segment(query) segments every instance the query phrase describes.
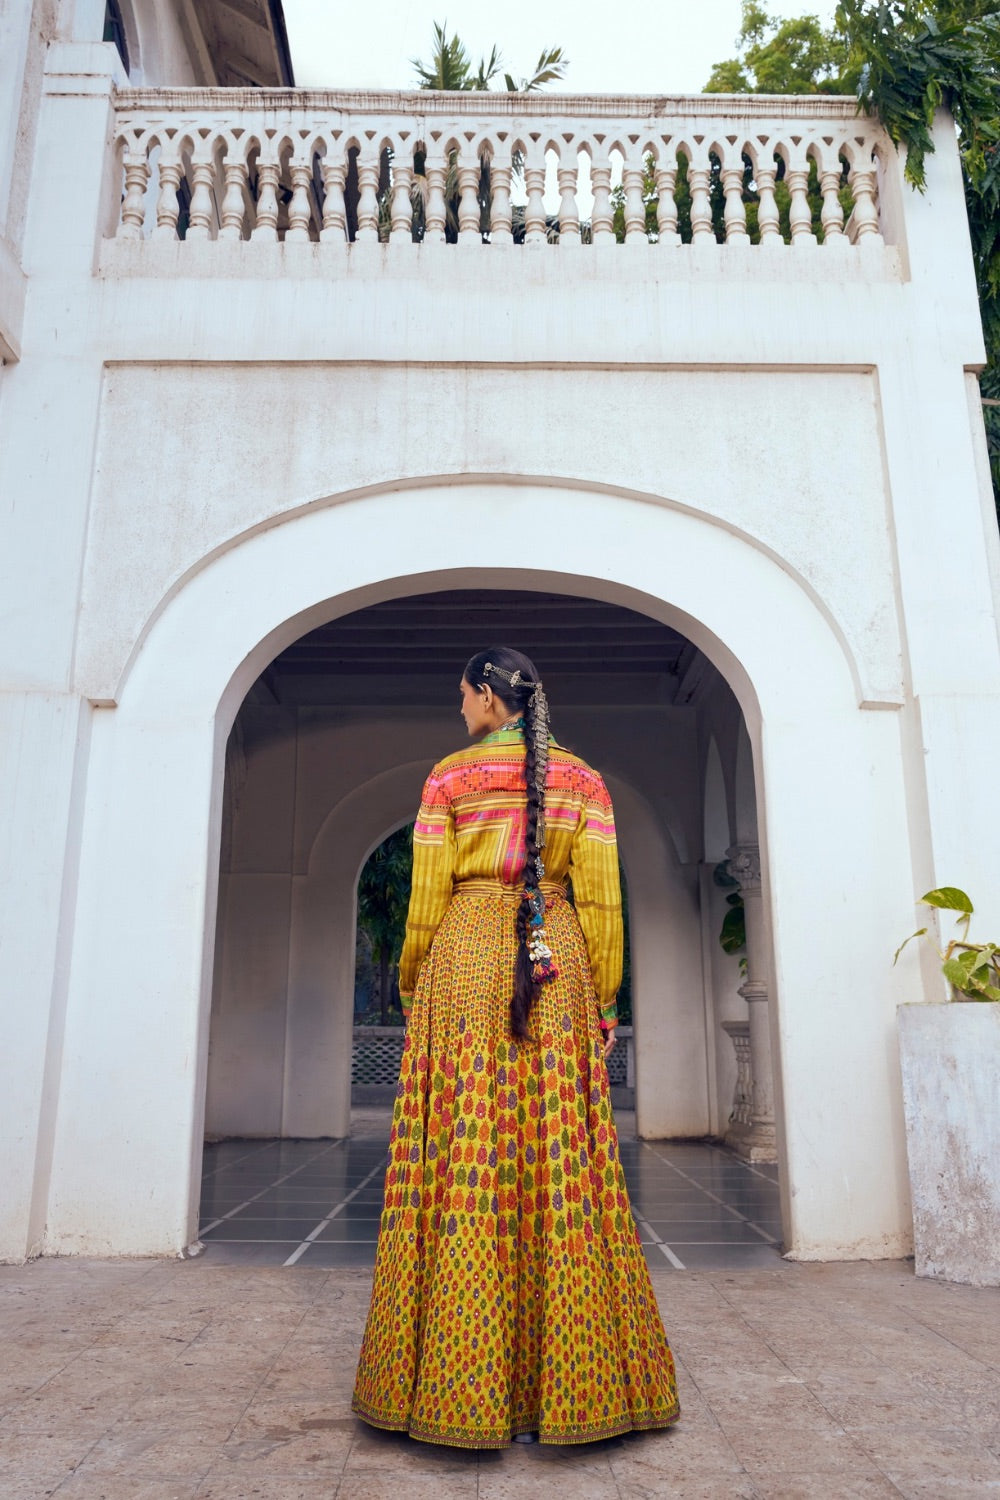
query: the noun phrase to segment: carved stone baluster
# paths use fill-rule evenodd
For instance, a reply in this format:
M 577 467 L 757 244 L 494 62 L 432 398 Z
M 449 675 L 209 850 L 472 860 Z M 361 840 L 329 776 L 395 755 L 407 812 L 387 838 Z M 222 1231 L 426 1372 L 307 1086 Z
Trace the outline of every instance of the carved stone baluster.
M 786 173 L 786 181 L 790 194 L 789 223 L 792 243 L 800 246 L 817 244 L 817 239 L 812 229 L 812 214 L 808 196 L 808 187 L 809 175 L 808 166 L 800 164 L 789 168 Z
M 843 208 L 839 197 L 841 174 L 838 163 L 837 169 L 827 169 L 822 171 L 819 178 L 822 197 L 821 222 L 824 234 L 824 244 L 845 243 Z
M 125 191 L 121 208 L 121 217 L 116 236 L 122 239 L 141 239 L 145 220 L 145 196 L 150 174 L 150 169 L 145 150 L 130 150 L 125 155 L 123 161 L 125 181 Z
M 347 165 L 342 156 L 332 156 L 328 145 L 327 155 L 323 158 L 322 173 L 324 188 L 323 225 L 320 234 L 321 241 L 347 242 L 347 222 L 345 192 Z
M 480 210 L 478 194 L 481 171 L 481 164 L 477 156 L 469 157 L 463 154 L 458 167 L 459 200 L 458 215 L 458 235 L 459 243 L 468 244 L 481 243 L 482 238 Z
M 777 1160 L 773 1078 L 768 1010 L 766 935 L 763 917 L 760 854 L 757 844 L 738 844 L 727 851 L 733 876 L 738 880 L 744 904 L 747 956 L 747 978 L 738 991 L 748 1003 L 751 1080 L 751 1123 L 739 1131 L 732 1129 L 727 1137 L 742 1156 L 751 1161 L 773 1161 Z
M 508 151 L 502 156 L 497 149 L 490 164 L 491 200 L 490 221 L 490 244 L 512 245 L 513 241 L 512 234 L 512 213 L 511 194 L 512 162 Z
M 156 213 L 157 225 L 153 233 L 154 238 L 178 239 L 177 226 L 179 211 L 178 191 L 183 173 L 183 164 L 172 142 L 163 146 L 159 164 L 159 188 Z
M 593 158 L 591 166 L 591 185 L 593 194 L 592 223 L 592 243 L 615 243 L 613 210 L 611 199 L 611 166 L 607 153 Z
M 288 226 L 285 232 L 285 241 L 297 242 L 308 241 L 310 237 L 309 230 L 312 217 L 312 208 L 310 198 L 312 175 L 311 162 L 297 158 L 290 163 L 292 194 L 288 207 Z
M 559 221 L 559 240 L 561 245 L 581 245 L 581 238 L 577 194 L 578 165 L 574 162 L 566 167 L 560 163 L 557 173 L 557 179 L 560 196 Z
M 742 159 L 738 158 L 737 163 L 727 163 L 722 169 L 722 185 L 724 196 L 724 217 L 726 244 L 749 244 L 746 220 L 746 210 L 743 198 L 744 175 Z
M 404 159 L 402 153 L 394 155 L 392 166 L 392 183 L 390 237 L 392 243 L 412 243 L 412 230 L 413 208 L 411 193 L 413 178 L 412 159 Z
M 776 244 L 781 242 L 780 215 L 775 196 L 775 190 L 777 170 L 773 158 L 765 162 L 759 163 L 755 170 L 755 178 L 759 195 L 758 214 L 758 225 L 760 242 L 763 246 L 769 243 Z
M 876 171 L 873 163 L 866 163 L 862 166 L 855 165 L 850 171 L 848 181 L 855 201 L 850 223 L 854 243 L 864 240 L 879 244 L 883 243 L 879 227 L 879 220 L 876 202 Z
M 248 178 L 248 168 L 244 159 L 227 155 L 224 166 L 225 189 L 221 210 L 221 225 L 218 236 L 220 240 L 241 240 L 243 236 L 246 202 L 245 192 Z
M 625 243 L 648 244 L 648 236 L 646 222 L 646 206 L 643 196 L 644 174 L 644 164 L 641 155 L 637 163 L 633 158 L 626 162 L 623 169 Z
M 447 176 L 447 165 L 440 151 L 436 151 L 433 156 L 428 150 L 425 162 L 428 191 L 425 219 L 424 241 L 431 243 L 446 243 L 446 218 L 447 212 L 445 191 Z
M 732 1041 L 737 1063 L 737 1075 L 733 1097 L 733 1101 L 728 1123 L 730 1128 L 726 1135 L 735 1143 L 741 1134 L 752 1125 L 752 1075 L 748 1021 L 723 1021 L 721 1025 Z
M 359 192 L 356 239 L 359 242 L 378 242 L 378 188 L 380 173 L 380 156 L 373 151 L 371 143 L 365 143 L 358 158 L 358 176 Z
M 691 194 L 691 207 L 692 243 L 697 244 L 714 243 L 715 238 L 712 219 L 710 197 L 710 166 L 704 161 L 697 163 L 691 159 L 688 170 L 688 181 Z
M 263 150 L 258 162 L 257 174 L 258 178 L 257 189 L 256 222 L 250 239 L 257 241 L 277 241 L 278 206 L 277 191 L 280 178 L 280 164 L 272 158 L 264 157 Z
M 675 194 L 677 171 L 676 159 L 672 157 L 669 161 L 658 162 L 655 173 L 655 180 L 658 196 L 657 210 L 658 242 L 666 246 L 675 246 L 681 244 L 681 238 L 677 228 L 678 216 Z
M 203 142 L 196 151 L 192 161 L 192 194 L 189 212 L 189 225 L 186 238 L 190 240 L 204 240 L 210 238 L 214 219 L 214 209 L 213 192 L 215 176 L 214 165 L 211 154 L 211 143 Z
M 544 202 L 544 191 L 546 171 L 544 153 L 539 160 L 537 153 L 533 153 L 530 161 L 525 164 L 524 172 L 527 200 L 525 215 L 525 244 L 538 244 L 545 243 L 547 239 L 547 226 Z

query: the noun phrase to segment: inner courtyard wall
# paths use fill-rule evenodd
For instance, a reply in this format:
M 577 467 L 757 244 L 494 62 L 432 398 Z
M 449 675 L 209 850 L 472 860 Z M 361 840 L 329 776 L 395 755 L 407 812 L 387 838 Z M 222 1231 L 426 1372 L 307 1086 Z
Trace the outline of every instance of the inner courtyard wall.
M 382 710 L 293 709 L 246 704 L 239 714 L 240 771 L 224 836 L 205 1128 L 209 1135 L 342 1134 L 349 1119 L 349 1084 L 333 1038 L 347 1035 L 353 1010 L 353 969 L 358 853 L 376 844 L 398 821 L 399 778 L 386 774 L 407 765 L 411 784 L 407 817 L 415 815 L 423 778 L 435 760 L 463 746 L 464 728 L 451 703 Z M 698 888 L 700 791 L 695 711 L 662 706 L 564 707 L 554 703 L 555 729 L 560 740 L 597 766 L 616 789 L 620 846 L 630 880 L 634 1019 L 641 1042 L 639 1125 L 642 1134 L 700 1136 L 716 1129 L 709 1085 L 705 1005 Z M 344 805 L 352 809 L 351 843 L 357 864 L 336 862 L 336 879 L 316 845 Z M 303 1130 L 301 1067 L 290 1060 L 308 1058 L 319 1046 L 329 1058 L 309 1106 L 311 1131 Z M 321 991 L 312 1004 L 301 1002 L 296 985 Z

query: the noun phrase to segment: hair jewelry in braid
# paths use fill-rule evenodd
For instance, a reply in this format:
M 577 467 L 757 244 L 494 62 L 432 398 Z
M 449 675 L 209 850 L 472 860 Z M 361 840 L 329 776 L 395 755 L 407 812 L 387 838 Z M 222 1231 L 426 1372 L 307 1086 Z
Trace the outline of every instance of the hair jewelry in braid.
M 526 858 L 523 872 L 524 892 L 515 918 L 518 942 L 510 1023 L 514 1036 L 526 1037 L 529 1012 L 538 987 L 559 977 L 546 937 L 544 924 L 545 900 L 539 886 L 545 872 L 542 852 L 546 843 L 545 814 L 546 779 L 549 749 L 549 705 L 534 664 L 521 653 L 506 647 L 495 647 L 474 656 L 465 669 L 464 678 L 478 691 L 489 685 L 503 704 L 524 719 L 525 747 L 525 777 L 527 801 Z

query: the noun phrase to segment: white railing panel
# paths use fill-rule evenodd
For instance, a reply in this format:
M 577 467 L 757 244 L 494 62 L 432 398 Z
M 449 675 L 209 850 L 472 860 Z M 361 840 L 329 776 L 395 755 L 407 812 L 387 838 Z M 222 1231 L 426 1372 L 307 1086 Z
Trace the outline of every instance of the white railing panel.
M 121 90 L 116 95 L 115 146 L 122 176 L 117 238 L 341 244 L 383 242 L 492 248 L 516 243 L 566 251 L 620 241 L 624 252 L 641 244 L 667 256 L 688 244 L 698 254 L 723 245 L 755 250 L 822 248 L 827 256 L 884 243 L 877 196 L 879 171 L 897 163 L 895 150 L 878 121 L 856 113 L 853 100 L 833 97 L 706 96 L 666 97 L 338 92 L 334 91 L 185 89 Z

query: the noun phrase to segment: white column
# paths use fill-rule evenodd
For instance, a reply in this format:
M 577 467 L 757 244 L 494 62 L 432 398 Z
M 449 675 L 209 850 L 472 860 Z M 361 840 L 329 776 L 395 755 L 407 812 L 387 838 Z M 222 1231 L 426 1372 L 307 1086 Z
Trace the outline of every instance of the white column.
M 0 423 L 0 489 L 5 501 L 1 594 L 6 628 L 0 635 L 0 1102 L 5 1187 L 0 1202 L 0 1258 L 18 1260 L 38 1249 L 43 1233 L 62 1047 L 67 967 L 74 923 L 81 810 L 85 793 L 91 709 L 73 688 L 72 675 L 93 449 L 102 376 L 101 359 L 80 345 L 98 241 L 111 219 L 110 95 L 118 56 L 112 47 L 56 42 L 49 48 L 37 126 L 32 190 L 24 239 L 24 261 L 37 302 L 25 331 L 25 361 L 5 373 Z M 64 317 L 67 300 L 81 312 L 77 323 Z
M 747 958 L 747 976 L 739 992 L 748 1003 L 751 1082 L 749 1123 L 734 1122 L 726 1138 L 744 1158 L 751 1161 L 772 1162 L 777 1161 L 773 1075 L 770 1042 L 767 942 L 762 900 L 760 851 L 756 844 L 740 843 L 727 850 L 731 871 L 739 883 L 744 905 Z
M 81 847 L 75 932 L 70 965 L 59 1096 L 44 1246 L 49 1253 L 151 1255 L 181 1253 L 196 1235 L 202 1152 L 210 977 L 214 951 L 221 785 L 212 768 L 223 759 L 210 718 L 184 712 L 181 680 L 160 705 L 100 710 L 94 719 Z
M 0 1159 L 3 1163 L 3 1191 L 0 1195 L 0 1260 L 18 1261 L 38 1251 L 44 1229 L 48 1176 L 57 1100 L 68 957 L 75 907 L 80 812 L 85 778 L 90 709 L 66 693 L 0 693 L 0 1049 Z
M 948 883 L 966 889 L 975 903 L 972 934 L 989 939 L 1000 925 L 1000 886 L 996 878 L 995 840 L 989 835 L 996 817 L 996 756 L 1000 735 L 1000 644 L 996 619 L 1000 603 L 1000 549 L 987 468 L 978 388 L 971 371 L 982 362 L 983 348 L 955 131 L 949 116 L 940 113 L 934 125 L 935 152 L 926 158 L 927 188 L 923 195 L 903 184 L 897 204 L 886 181 L 882 202 L 901 214 L 915 315 L 905 334 L 905 352 L 879 371 L 880 399 L 898 564 L 900 610 L 904 622 L 910 698 L 902 718 L 904 753 L 913 785 L 913 896 Z M 908 950 L 899 965 L 916 985 L 921 956 Z M 941 998 L 939 976 L 927 998 Z M 948 563 L 962 557 L 960 569 Z M 951 935 L 947 919 L 940 930 Z
M 354 865 L 335 874 L 298 876 L 293 880 L 292 893 L 282 1134 L 288 1136 L 346 1136 L 350 1134 L 351 1103 L 351 1063 L 355 954 L 355 871 Z

